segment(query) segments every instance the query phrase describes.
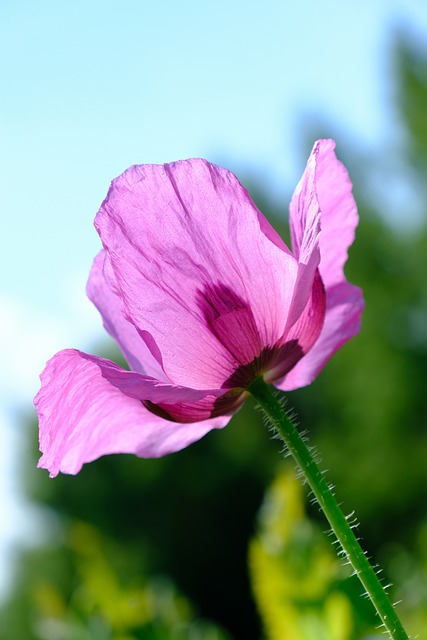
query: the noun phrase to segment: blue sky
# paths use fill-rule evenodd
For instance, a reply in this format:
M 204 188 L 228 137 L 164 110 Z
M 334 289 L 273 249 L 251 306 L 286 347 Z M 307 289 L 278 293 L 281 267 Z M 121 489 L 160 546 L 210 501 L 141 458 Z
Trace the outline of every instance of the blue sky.
M 3 205 L 7 221 L 7 242 L 2 253 L 2 273 L 7 273 L 13 263 L 13 276 L 2 283 L 7 294 L 23 297 L 28 303 L 56 313 L 63 302 L 59 293 L 65 279 L 79 269 L 87 270 L 99 243 L 90 224 L 112 178 L 133 163 L 169 161 L 190 156 L 205 156 L 245 175 L 250 172 L 260 175 L 267 188 L 282 197 L 296 181 L 303 166 L 296 153 L 304 114 L 321 113 L 370 144 L 385 133 L 387 94 L 385 54 L 392 25 L 404 20 L 427 24 L 427 11 L 420 2 L 378 0 L 374 2 L 291 2 L 271 0 L 262 3 L 218 0 L 214 3 L 186 0 L 176 3 L 81 1 L 58 3 L 53 1 L 21 2 L 6 3 L 0 28 L 3 90 L 8 88 L 1 109 L 0 131 L 3 151 L 1 161 Z
M 282 0 L 197 2 L 193 0 L 156 3 L 141 0 L 109 1 L 3 0 L 0 10 L 0 67 L 2 94 L 0 105 L 0 178 L 3 239 L 0 255 L 0 348 L 8 368 L 0 374 L 0 382 L 6 402 L 1 408 L 0 452 L 18 451 L 16 405 L 30 402 L 38 386 L 38 375 L 46 360 L 61 347 L 88 348 L 96 336 L 102 336 L 100 320 L 85 299 L 84 288 L 89 266 L 100 245 L 91 223 L 112 178 L 133 163 L 159 163 L 200 155 L 234 170 L 241 178 L 252 173 L 287 208 L 285 196 L 294 187 L 304 166 L 300 148 L 303 121 L 311 114 L 323 114 L 336 130 L 348 130 L 360 145 L 376 148 L 385 142 L 394 117 L 389 108 L 390 74 L 389 50 L 393 31 L 398 25 L 413 25 L 419 33 L 427 34 L 427 11 L 425 0 L 293 1 Z M 0 534 L 0 541 L 15 536 L 15 523 L 23 516 L 16 500 L 8 501 L 19 456 L 3 455 L 0 499 L 10 505 L 12 524 Z

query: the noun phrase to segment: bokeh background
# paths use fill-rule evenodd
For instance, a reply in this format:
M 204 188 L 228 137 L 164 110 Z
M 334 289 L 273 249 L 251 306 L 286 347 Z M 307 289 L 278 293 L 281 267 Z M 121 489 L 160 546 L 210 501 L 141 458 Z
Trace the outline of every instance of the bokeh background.
M 332 553 L 324 521 L 280 458 L 278 442 L 272 441 L 250 402 L 224 431 L 212 433 L 187 450 L 161 460 L 144 461 L 128 456 L 108 457 L 85 467 L 79 476 L 48 479 L 46 471 L 36 470 L 37 430 L 31 400 L 38 387 L 38 374 L 54 351 L 71 345 L 120 360 L 84 294 L 85 279 L 100 244 L 91 223 L 112 179 L 131 164 L 203 156 L 234 171 L 285 238 L 288 202 L 316 137 L 333 137 L 353 180 L 362 223 L 346 269 L 350 279 L 365 289 L 366 307 L 361 334 L 337 354 L 310 388 L 291 393 L 290 400 L 318 450 L 345 511 L 356 511 L 365 548 L 380 566 L 411 634 L 427 635 L 427 52 L 427 9 L 423 0 L 360 2 L 222 2 L 72 2 L 6 0 L 0 7 L 0 65 L 2 96 L 0 103 L 2 248 L 0 255 L 1 430 L 0 435 L 0 638 L 5 640 L 130 639 L 252 640 L 264 637 L 274 640 L 357 640 L 375 636 L 376 621 L 356 582 Z

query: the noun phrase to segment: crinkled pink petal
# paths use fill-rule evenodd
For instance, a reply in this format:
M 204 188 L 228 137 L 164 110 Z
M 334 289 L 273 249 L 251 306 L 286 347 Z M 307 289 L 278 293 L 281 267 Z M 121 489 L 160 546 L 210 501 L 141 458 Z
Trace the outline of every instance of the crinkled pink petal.
M 265 376 L 266 381 L 270 382 L 274 382 L 281 378 L 294 368 L 297 362 L 306 354 L 307 354 L 320 335 L 324 323 L 326 302 L 324 287 L 318 270 L 315 275 L 309 302 L 297 321 L 283 339 L 283 344 L 274 359 Z
M 318 159 L 316 165 L 316 187 L 321 213 L 321 224 L 320 247 L 321 256 L 320 271 L 326 290 L 330 287 L 345 281 L 344 266 L 348 257 L 348 249 L 355 240 L 355 231 L 359 221 L 356 203 L 352 194 L 352 185 L 345 167 L 336 157 L 334 150 L 336 143 L 332 140 L 321 140 L 317 143 L 318 153 Z
M 343 282 L 330 288 L 327 294 L 327 307 L 324 325 L 320 336 L 310 351 L 303 357 L 277 386 L 283 390 L 288 391 L 303 387 L 311 383 L 334 353 L 350 339 L 360 331 L 361 316 L 364 306 L 362 291 L 357 287 L 347 282 Z
M 320 224 L 321 230 L 319 238 L 320 254 L 319 270 L 325 287 L 326 299 L 326 311 L 324 324 L 320 336 L 311 349 L 295 366 L 278 386 L 286 391 L 308 385 L 316 376 L 336 350 L 360 330 L 360 317 L 364 305 L 361 290 L 346 281 L 343 270 L 347 257 L 348 248 L 354 240 L 358 217 L 356 205 L 351 191 L 352 187 L 346 170 L 336 157 L 334 151 L 335 143 L 331 140 L 320 140 L 315 143 L 302 179 L 297 188 L 291 203 L 290 212 L 290 221 L 293 251 L 298 255 L 306 253 L 306 246 L 311 246 L 314 226 L 309 215 L 301 215 L 304 205 L 304 199 L 310 192 L 317 199 L 320 212 Z M 314 185 L 314 191 L 305 189 L 305 185 Z M 313 215 L 316 207 L 312 207 Z
M 122 315 L 121 306 L 121 301 L 108 285 L 104 273 L 104 266 L 105 252 L 101 251 L 94 260 L 87 284 L 87 295 L 95 305 L 101 314 L 104 326 L 110 335 L 114 338 L 130 366 L 134 370 L 161 380 L 167 380 L 162 367 L 152 354 L 146 343 L 132 324 Z
M 39 417 L 40 448 L 43 454 L 39 462 L 40 467 L 48 469 L 52 478 L 60 472 L 74 474 L 80 470 L 83 464 L 112 453 L 132 453 L 142 457 L 157 457 L 182 449 L 203 436 L 211 429 L 224 427 L 231 417 L 227 415 L 189 424 L 181 424 L 163 419 L 149 411 L 138 397 L 138 393 L 154 402 L 188 401 L 193 402 L 203 395 L 199 391 L 175 388 L 134 373 L 122 370 L 111 362 L 73 350 L 66 350 L 60 352 L 49 361 L 41 377 L 42 386 L 34 401 Z
M 306 307 L 311 295 L 315 274 L 320 262 L 319 238 L 320 232 L 320 208 L 316 192 L 315 171 L 316 155 L 312 154 L 309 158 L 307 168 L 294 193 L 290 206 L 290 222 L 293 253 L 298 261 L 298 273 L 291 308 L 289 313 L 287 329 L 289 330 L 299 318 Z
M 165 165 L 133 166 L 114 181 L 96 219 L 96 225 L 107 253 L 109 285 L 122 302 L 122 312 L 144 338 L 147 331 L 159 351 L 166 376 L 175 383 L 194 388 L 218 388 L 240 367 L 259 355 L 259 346 L 273 346 L 289 327 L 288 318 L 298 274 L 297 262 L 270 227 L 233 174 L 202 160 L 189 160 Z M 301 303 L 301 314 L 310 296 L 310 287 L 307 279 L 305 304 Z M 240 329 L 239 317 L 249 330 L 248 335 Z
M 307 165 L 302 177 L 295 190 L 290 205 L 290 226 L 292 245 L 292 252 L 301 264 L 308 264 L 312 259 L 312 254 L 317 254 L 317 263 L 320 259 L 319 250 L 318 246 L 320 230 L 320 208 L 317 194 L 316 173 L 319 151 L 319 141 L 314 147 L 308 160 Z
M 296 189 L 290 205 L 290 225 L 292 241 L 292 249 L 295 255 L 307 254 L 307 247 L 312 246 L 314 237 L 318 235 L 318 218 L 316 210 L 320 210 L 320 225 L 321 231 L 319 239 L 320 251 L 320 272 L 326 289 L 345 280 L 343 269 L 348 256 L 348 248 L 354 242 L 356 228 L 359 220 L 356 203 L 352 194 L 352 186 L 346 168 L 336 157 L 334 150 L 336 143 L 332 140 L 320 140 L 315 143 L 302 178 Z

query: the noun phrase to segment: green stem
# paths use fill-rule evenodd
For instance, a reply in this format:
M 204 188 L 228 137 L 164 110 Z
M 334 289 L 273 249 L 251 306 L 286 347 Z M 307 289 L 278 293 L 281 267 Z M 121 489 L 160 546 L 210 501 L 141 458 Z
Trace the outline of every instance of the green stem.
M 284 409 L 283 405 L 270 387 L 260 376 L 248 386 L 248 390 L 266 413 L 272 424 L 287 447 L 302 471 L 306 480 L 314 494 L 344 552 L 365 589 L 392 640 L 410 640 L 404 629 L 374 570 L 360 546 L 346 517 L 341 510 L 330 487 L 307 446 Z

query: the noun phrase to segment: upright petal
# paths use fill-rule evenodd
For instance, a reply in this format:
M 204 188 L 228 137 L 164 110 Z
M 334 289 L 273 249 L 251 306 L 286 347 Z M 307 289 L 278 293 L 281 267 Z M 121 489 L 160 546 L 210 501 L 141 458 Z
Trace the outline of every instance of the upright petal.
M 364 306 L 362 291 L 357 287 L 347 282 L 343 282 L 328 289 L 326 301 L 327 305 L 325 320 L 321 333 L 311 350 L 301 359 L 277 386 L 283 390 L 288 391 L 303 387 L 311 383 L 336 351 L 360 331 L 361 316 Z
M 352 194 L 352 185 L 345 167 L 336 157 L 334 150 L 336 143 L 332 140 L 322 140 L 317 143 L 318 153 L 318 159 L 316 165 L 316 187 L 321 213 L 321 225 L 320 248 L 321 255 L 320 270 L 326 288 L 345 281 L 344 268 L 348 255 L 348 250 L 355 238 L 355 231 L 359 220 L 356 203 Z
M 132 167 L 114 181 L 96 219 L 96 225 L 107 253 L 109 285 L 122 302 L 122 314 L 136 327 L 141 336 L 151 336 L 161 355 L 164 371 L 173 383 L 196 388 L 215 388 L 231 377 L 235 370 L 259 355 L 259 345 L 273 346 L 285 331 L 297 274 L 297 264 L 293 256 L 286 250 L 233 174 L 202 160 L 189 160 L 165 165 L 149 165 Z M 254 343 L 248 344 L 248 336 L 239 330 L 238 315 L 250 326 Z M 219 316 L 212 331 L 212 317 L 205 312 L 211 306 Z M 227 292 L 218 305 L 218 291 Z M 207 304 L 199 304 L 202 297 Z
M 352 186 L 345 168 L 335 155 L 334 151 L 335 143 L 331 140 L 320 140 L 315 143 L 302 179 L 293 199 L 290 214 L 290 220 L 293 250 L 299 253 L 303 251 L 307 226 L 306 217 L 300 220 L 299 210 L 294 204 L 300 202 L 300 195 L 307 184 L 312 185 L 320 213 L 320 225 L 321 229 L 319 238 L 320 254 L 319 270 L 325 287 L 326 299 L 326 311 L 324 324 L 320 336 L 310 351 L 294 367 L 279 386 L 286 391 L 307 385 L 312 381 L 336 350 L 360 330 L 360 317 L 364 306 L 361 289 L 347 282 L 344 273 L 344 266 L 347 259 L 348 249 L 354 239 L 358 218 L 357 209 L 352 193 Z
M 277 380 L 282 378 L 291 371 L 302 358 L 309 352 L 321 333 L 325 317 L 325 304 L 326 304 L 324 287 L 318 270 L 315 274 L 311 296 L 309 302 L 297 321 L 283 339 L 282 344 L 270 366 L 265 377 L 266 381 L 276 383 Z
M 180 424 L 166 420 L 150 412 L 139 399 L 141 395 L 153 402 L 193 401 L 204 394 L 190 390 L 181 390 L 147 379 L 140 375 L 125 371 L 110 362 L 73 350 L 66 350 L 59 353 L 50 360 L 41 376 L 42 386 L 35 399 L 35 403 L 39 417 L 40 448 L 43 454 L 39 462 L 40 467 L 48 469 L 52 478 L 60 472 L 74 474 L 80 470 L 83 464 L 112 453 L 133 453 L 141 457 L 157 457 L 182 449 L 203 436 L 211 429 L 224 427 L 231 417 L 227 415 L 189 424 Z
M 357 208 L 352 192 L 352 186 L 346 168 L 336 157 L 334 150 L 336 143 L 332 140 L 319 140 L 315 144 L 309 158 L 306 169 L 292 199 L 290 210 L 290 222 L 293 252 L 298 256 L 308 254 L 319 231 L 319 212 L 321 232 L 319 239 L 320 249 L 320 272 L 326 288 L 344 280 L 344 266 L 348 256 L 348 248 L 353 243 L 358 222 Z
M 310 298 L 316 271 L 319 265 L 320 257 L 319 241 L 320 231 L 320 208 L 315 185 L 316 167 L 318 151 L 314 150 L 310 156 L 304 173 L 296 188 L 290 204 L 290 225 L 293 253 L 298 261 L 298 273 L 288 320 L 288 331 L 299 318 L 306 307 Z
M 290 226 L 292 245 L 292 251 L 300 263 L 307 265 L 312 259 L 313 254 L 317 254 L 317 262 L 320 258 L 318 249 L 320 229 L 320 208 L 316 188 L 316 174 L 320 149 L 319 142 L 315 144 L 309 157 L 305 171 L 294 192 L 290 205 L 289 212 L 290 216 L 289 220 Z

